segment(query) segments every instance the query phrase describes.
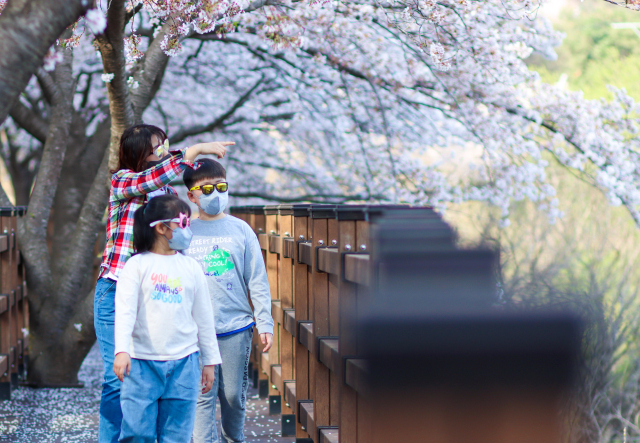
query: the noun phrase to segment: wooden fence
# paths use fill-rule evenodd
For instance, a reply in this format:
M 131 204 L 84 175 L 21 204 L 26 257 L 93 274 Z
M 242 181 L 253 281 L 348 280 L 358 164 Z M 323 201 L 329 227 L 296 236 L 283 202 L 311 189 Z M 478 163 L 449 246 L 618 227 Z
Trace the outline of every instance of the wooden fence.
M 384 297 L 376 297 L 376 288 L 386 286 L 394 277 L 400 281 L 395 286 L 423 298 L 408 299 L 408 311 L 417 299 L 416 312 L 448 308 L 437 301 L 445 291 L 445 302 L 468 311 L 480 298 L 487 307 L 496 290 L 493 269 L 495 254 L 489 251 L 456 251 L 452 231 L 432 209 L 400 206 L 292 205 L 231 207 L 231 214 L 246 221 L 257 234 L 265 260 L 272 297 L 272 312 L 275 322 L 273 348 L 264 354 L 255 334 L 250 371 L 262 397 L 268 397 L 270 414 L 281 414 L 282 436 L 295 436 L 298 443 L 365 443 L 393 441 L 458 441 L 455 426 L 446 428 L 458 419 L 462 408 L 475 415 L 475 424 L 483 416 L 486 423 L 495 424 L 497 411 L 517 411 L 494 426 L 474 427 L 468 441 L 532 441 L 536 438 L 557 441 L 556 408 L 560 385 L 566 385 L 576 345 L 574 322 L 562 320 L 542 321 L 528 319 L 470 322 L 466 319 L 444 325 L 420 321 L 414 325 L 388 323 L 394 341 L 374 338 L 377 325 L 363 333 L 367 308 L 378 303 L 384 312 Z M 472 379 L 482 385 L 493 382 L 493 374 L 502 374 L 527 374 L 525 384 L 534 381 L 535 389 L 516 389 L 506 396 L 501 389 L 469 397 L 467 388 L 462 396 L 457 388 L 446 393 L 440 388 L 450 382 L 452 372 L 460 379 Z M 396 217 L 390 238 L 378 240 L 378 251 L 372 255 L 371 233 L 385 217 Z M 371 372 L 363 355 L 380 355 L 388 353 L 375 361 L 379 385 L 391 380 L 392 389 L 371 395 Z M 410 331 L 409 341 L 419 351 L 395 352 L 394 347 L 403 348 L 402 327 Z M 384 257 L 391 257 L 392 277 L 376 275 L 385 263 L 370 264 Z M 421 273 L 427 275 L 427 281 L 441 285 L 430 300 Z M 549 390 L 539 389 L 540 374 L 530 367 L 541 367 Z M 476 399 L 494 398 L 494 392 L 502 393 L 488 408 Z M 438 341 L 431 339 L 443 330 L 453 331 Z M 460 366 L 470 371 L 474 364 L 481 371 L 463 375 Z M 477 347 L 468 348 L 469 334 L 473 335 Z M 539 330 L 546 330 L 549 336 L 540 343 Z M 443 344 L 456 351 L 452 354 L 442 353 Z M 438 406 L 448 404 L 448 419 Z M 431 417 L 430 427 L 424 428 L 425 416 Z M 469 293 L 481 293 L 480 297 L 470 298 Z M 399 256 L 410 259 L 406 262 L 396 260 Z M 387 306 L 393 311 L 394 298 Z M 479 358 L 475 349 L 484 349 Z M 558 369 L 558 360 L 567 364 Z M 412 312 L 401 314 L 412 319 Z M 503 331 L 498 338 L 492 331 Z M 424 393 L 417 399 L 414 392 Z M 403 274 L 403 266 L 411 271 Z M 431 398 L 428 406 L 423 398 Z M 549 367 L 539 362 L 551 362 Z
M 26 207 L 7 207 L 0 209 L 0 399 L 10 399 L 12 389 L 16 387 L 25 374 L 28 356 L 28 337 L 29 321 L 26 284 L 24 267 L 19 250 L 17 239 L 17 228 L 18 218 L 26 213 Z

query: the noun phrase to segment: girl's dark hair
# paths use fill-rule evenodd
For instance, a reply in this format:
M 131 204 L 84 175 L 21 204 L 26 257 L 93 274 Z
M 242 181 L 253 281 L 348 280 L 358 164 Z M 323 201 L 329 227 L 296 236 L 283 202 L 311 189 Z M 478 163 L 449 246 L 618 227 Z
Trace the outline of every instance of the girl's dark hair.
M 178 218 L 180 212 L 190 216 L 191 212 L 190 208 L 187 203 L 183 201 L 176 196 L 171 194 L 167 194 L 152 198 L 149 202 L 145 204 L 136 211 L 134 217 L 134 223 L 133 242 L 137 253 L 147 252 L 151 250 L 156 240 L 156 233 L 155 228 L 148 226 L 154 221 Z
M 156 135 L 162 144 L 167 138 L 166 133 L 161 129 L 153 125 L 140 124 L 131 127 L 125 130 L 121 136 L 119 148 L 119 162 L 117 168 L 112 173 L 116 172 L 123 169 L 129 169 L 135 172 L 142 172 L 145 168 L 146 159 L 152 152 L 153 147 L 152 142 L 152 136 Z

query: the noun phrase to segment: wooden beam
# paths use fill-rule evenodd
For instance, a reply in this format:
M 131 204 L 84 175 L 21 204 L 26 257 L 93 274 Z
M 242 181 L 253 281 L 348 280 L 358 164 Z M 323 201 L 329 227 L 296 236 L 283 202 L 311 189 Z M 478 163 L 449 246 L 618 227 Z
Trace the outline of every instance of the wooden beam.
M 282 240 L 282 251 L 281 253 L 284 258 L 294 258 L 295 240 L 292 238 L 285 238 L 283 239 Z
M 320 339 L 318 344 L 319 348 L 318 352 L 319 360 L 329 368 L 332 372 L 337 373 L 339 372 L 341 362 L 339 352 L 339 340 L 336 338 L 329 339 Z
M 295 310 L 291 309 L 283 309 L 283 322 L 282 324 L 285 330 L 289 332 L 293 337 L 296 337 L 296 329 Z
M 268 238 L 268 248 L 269 252 L 279 254 L 281 254 L 282 246 L 281 237 L 278 235 L 269 235 Z
M 340 253 L 338 249 L 330 247 L 332 248 L 322 248 L 318 250 L 318 269 L 323 272 L 336 275 L 340 275 L 340 269 L 341 265 L 340 260 Z
M 312 264 L 312 247 L 311 243 L 299 243 L 299 245 L 298 258 L 300 262 L 311 266 Z
M 355 283 L 367 286 L 370 284 L 369 254 L 347 254 L 344 259 L 345 261 L 345 280 Z
M 313 322 L 307 321 L 305 322 L 300 322 L 299 324 L 298 339 L 299 343 L 303 345 L 312 355 L 315 355 L 315 337 L 313 327 Z
M 258 236 L 259 243 L 262 250 L 268 250 L 268 235 L 265 233 L 259 233 Z

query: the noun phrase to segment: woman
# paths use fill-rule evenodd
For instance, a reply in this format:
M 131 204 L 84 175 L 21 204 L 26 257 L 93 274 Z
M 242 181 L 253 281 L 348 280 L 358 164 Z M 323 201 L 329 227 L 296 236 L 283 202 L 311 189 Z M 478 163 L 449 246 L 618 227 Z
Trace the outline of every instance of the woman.
M 225 155 L 227 146 L 236 144 L 232 142 L 216 142 L 197 144 L 186 149 L 169 153 L 166 133 L 159 128 L 149 125 L 137 125 L 125 130 L 120 140 L 118 168 L 112 173 L 107 230 L 107 240 L 95 293 L 94 312 L 95 329 L 105 370 L 100 410 L 99 443 L 114 443 L 118 441 L 122 419 L 122 412 L 120 404 L 120 382 L 113 371 L 115 342 L 114 337 L 115 307 L 115 294 L 118 277 L 126 261 L 134 253 L 133 237 L 134 214 L 149 198 L 166 193 L 176 194 L 169 183 L 178 177 L 185 168 L 196 168 L 194 161 L 200 155 L 215 155 L 221 158 Z

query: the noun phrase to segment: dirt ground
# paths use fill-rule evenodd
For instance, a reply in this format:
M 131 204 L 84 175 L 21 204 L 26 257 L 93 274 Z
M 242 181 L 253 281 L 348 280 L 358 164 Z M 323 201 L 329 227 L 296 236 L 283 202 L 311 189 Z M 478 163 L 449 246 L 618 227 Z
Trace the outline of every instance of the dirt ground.
M 31 443 L 93 443 L 98 441 L 98 413 L 103 372 L 98 346 L 94 347 L 85 360 L 78 377 L 85 383 L 85 387 L 80 389 L 36 389 L 21 387 L 14 391 L 12 401 L 0 401 L 0 442 Z M 266 399 L 259 399 L 255 388 L 251 387 L 248 394 L 247 413 L 245 433 L 247 443 L 264 443 L 268 442 L 293 443 L 295 438 L 280 438 L 280 416 L 268 416 L 268 407 Z

